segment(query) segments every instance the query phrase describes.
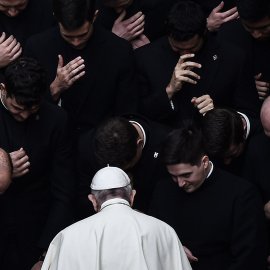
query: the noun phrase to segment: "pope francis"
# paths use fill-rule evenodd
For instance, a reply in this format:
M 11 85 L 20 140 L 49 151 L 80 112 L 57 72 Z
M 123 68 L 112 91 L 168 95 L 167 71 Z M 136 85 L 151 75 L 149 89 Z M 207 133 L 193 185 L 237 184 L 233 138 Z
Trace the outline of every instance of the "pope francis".
M 181 244 L 174 230 L 167 224 L 157 219 L 131 209 L 136 191 L 131 188 L 130 180 L 127 174 L 119 168 L 113 167 L 105 167 L 97 172 L 92 181 L 91 187 L 92 191 L 89 197 L 97 213 L 97 214 L 78 222 L 68 227 L 55 236 L 51 243 L 41 270 L 154 270 L 191 270 L 191 267 Z

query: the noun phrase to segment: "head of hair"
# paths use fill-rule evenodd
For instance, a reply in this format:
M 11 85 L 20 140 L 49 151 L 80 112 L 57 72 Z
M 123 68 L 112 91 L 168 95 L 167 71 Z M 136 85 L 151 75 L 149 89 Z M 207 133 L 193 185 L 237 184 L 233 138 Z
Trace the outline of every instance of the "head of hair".
M 7 94 L 7 97 L 15 98 L 16 102 L 21 105 L 28 107 L 30 107 L 39 103 L 46 92 L 46 76 L 45 71 L 42 65 L 37 61 L 31 58 L 22 57 L 15 60 L 9 65 L 7 67 L 5 73 L 5 86 Z
M 168 17 L 166 21 L 166 29 L 167 35 L 177 41 L 187 41 L 194 37 L 197 33 L 201 37 L 203 37 L 205 33 L 206 29 L 206 17 L 204 12 L 201 6 L 191 1 L 180 1 L 173 5 L 173 6 L 169 13 Z
M 95 16 L 95 0 L 53 0 L 53 10 L 56 21 L 62 25 L 64 29 L 69 30 L 75 30 L 79 28 L 87 21 L 91 23 L 93 22 L 94 14 Z
M 236 3 L 238 12 L 240 16 L 240 18 L 248 22 L 256 22 L 261 20 L 265 18 L 265 17 L 269 17 L 270 19 L 270 1 L 268 0 L 237 0 Z
M 107 166 L 107 164 L 117 167 L 122 168 L 127 164 L 131 162 L 135 157 L 137 153 L 137 142 L 139 135 L 136 129 L 127 119 L 120 117 L 114 117 L 108 119 L 100 125 L 96 133 L 95 138 L 95 154 L 101 167 Z
M 182 163 L 189 164 L 193 166 L 199 166 L 201 163 L 201 159 L 205 154 L 205 150 L 203 141 L 201 133 L 195 129 L 191 127 L 184 127 L 186 128 L 177 129 L 173 130 L 166 138 L 163 144 L 161 154 L 161 158 L 163 162 L 167 165 L 173 165 Z
M 117 188 L 104 190 L 91 190 L 91 194 L 95 196 L 96 199 L 99 206 L 100 206 L 106 201 L 110 199 L 117 198 L 121 198 L 127 200 L 130 204 L 130 197 L 132 192 L 132 188 L 130 183 L 129 185 L 126 186 L 121 188 Z
M 230 108 L 214 108 L 206 113 L 203 118 L 201 126 L 201 129 L 203 136 L 204 143 L 208 154 L 213 157 L 218 158 L 222 158 L 226 152 L 230 149 L 231 145 L 238 145 L 245 141 L 244 135 L 244 131 L 243 122 L 240 114 L 239 114 L 234 110 Z

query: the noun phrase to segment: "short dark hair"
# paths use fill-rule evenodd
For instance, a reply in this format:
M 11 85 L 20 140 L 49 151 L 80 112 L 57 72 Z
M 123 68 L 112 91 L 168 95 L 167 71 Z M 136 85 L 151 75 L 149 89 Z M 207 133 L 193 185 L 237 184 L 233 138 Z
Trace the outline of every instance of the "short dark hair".
M 103 167 L 108 165 L 117 167 L 122 168 L 127 164 L 131 162 L 135 157 L 137 153 L 137 142 L 139 135 L 136 129 L 127 119 L 120 117 L 114 117 L 108 119 L 101 124 L 98 129 L 95 136 L 95 153 L 99 163 Z
M 95 0 L 53 0 L 53 10 L 56 21 L 62 24 L 63 28 L 67 30 L 75 30 L 82 26 L 86 21 L 93 22 L 93 20 L 95 12 Z
M 34 59 L 25 57 L 22 57 L 15 60 L 9 65 L 7 67 L 5 73 L 5 86 L 7 93 L 7 97 L 15 98 L 16 102 L 21 105 L 28 107 L 32 107 L 32 106 L 40 103 L 42 98 L 46 92 L 46 75 L 45 71 L 43 67 L 39 62 Z
M 243 122 L 240 114 L 236 111 L 230 108 L 214 108 L 206 113 L 202 119 L 201 128 L 206 149 L 209 155 L 215 158 L 223 158 L 227 151 L 230 149 L 231 145 L 238 145 L 245 141 L 244 135 L 244 131 Z
M 166 138 L 163 144 L 161 155 L 161 160 L 167 165 L 173 165 L 182 163 L 189 164 L 193 166 L 199 166 L 201 163 L 201 159 L 206 153 L 201 132 L 191 127 L 184 127 L 186 128 L 177 129 L 173 130 Z
M 201 6 L 191 1 L 180 1 L 173 5 L 173 6 L 169 13 L 168 17 L 166 21 L 166 29 L 167 35 L 177 41 L 187 41 L 194 37 L 197 34 L 202 37 L 203 37 L 206 30 L 206 17 L 204 12 Z
M 265 17 L 269 17 L 270 19 L 270 1 L 268 0 L 237 0 L 236 2 L 238 13 L 239 11 L 240 18 L 248 22 L 256 22 L 265 18 Z

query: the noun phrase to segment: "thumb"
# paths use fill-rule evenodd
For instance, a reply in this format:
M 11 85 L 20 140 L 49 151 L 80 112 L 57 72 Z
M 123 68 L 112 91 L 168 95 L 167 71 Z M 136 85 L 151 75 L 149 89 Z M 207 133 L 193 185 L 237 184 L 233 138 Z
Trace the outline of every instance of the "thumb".
M 64 67 L 63 66 L 63 57 L 60 55 L 58 55 L 59 62 L 58 60 L 58 65 L 57 69 Z
M 115 22 L 115 23 L 119 23 L 123 20 L 126 15 L 126 10 L 123 10 L 121 14 L 119 16 Z
M 260 73 L 255 76 L 254 77 L 255 80 L 259 80 L 261 78 L 262 74 L 263 73 Z
M 214 12 L 218 12 L 222 10 L 224 6 L 224 2 L 222 1 L 217 7 L 213 9 Z
M 195 106 L 196 99 L 198 98 L 194 97 L 191 99 L 191 103 L 194 103 Z

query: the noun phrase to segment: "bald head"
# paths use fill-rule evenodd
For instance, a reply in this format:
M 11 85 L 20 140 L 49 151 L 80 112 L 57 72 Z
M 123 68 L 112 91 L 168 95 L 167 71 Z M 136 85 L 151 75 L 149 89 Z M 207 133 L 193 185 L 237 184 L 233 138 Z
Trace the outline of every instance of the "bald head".
M 264 130 L 265 134 L 269 137 L 270 137 L 270 95 L 264 102 L 261 109 L 261 115 L 260 113 L 261 120 Z
M 9 186 L 11 182 L 12 169 L 12 165 L 11 160 L 8 153 L 7 153 L 2 149 L 0 147 L 0 194 L 3 194 L 5 191 Z

